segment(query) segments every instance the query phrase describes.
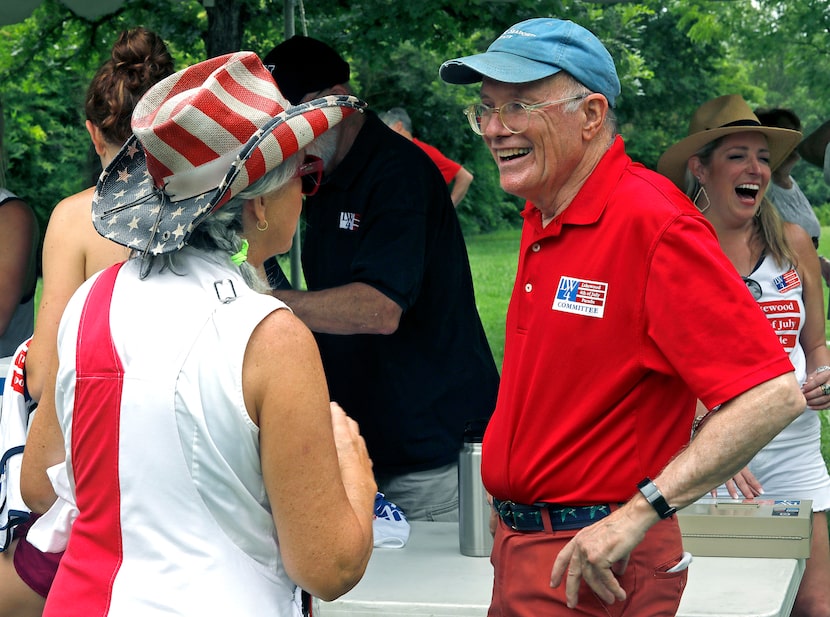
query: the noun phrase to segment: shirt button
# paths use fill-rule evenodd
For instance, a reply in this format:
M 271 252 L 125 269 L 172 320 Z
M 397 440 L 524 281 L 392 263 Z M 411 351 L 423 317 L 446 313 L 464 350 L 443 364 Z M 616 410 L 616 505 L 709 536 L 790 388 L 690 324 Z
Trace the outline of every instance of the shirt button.
M 528 293 L 532 291 L 532 284 L 528 283 L 525 286 L 525 291 L 528 292 Z
M 535 243 L 531 246 L 531 250 L 534 252 L 539 252 L 541 248 L 540 244 L 539 243 Z

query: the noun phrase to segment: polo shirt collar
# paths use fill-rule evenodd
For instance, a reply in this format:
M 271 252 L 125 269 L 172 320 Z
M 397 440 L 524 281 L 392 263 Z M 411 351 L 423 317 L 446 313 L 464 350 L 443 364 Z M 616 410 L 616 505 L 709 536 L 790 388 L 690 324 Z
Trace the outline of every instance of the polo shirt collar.
M 621 136 L 617 135 L 609 148 L 566 209 L 542 230 L 541 211 L 531 202 L 527 201 L 522 216 L 526 222 L 545 232 L 550 231 L 556 233 L 564 225 L 588 225 L 598 222 L 620 177 L 632 160 L 625 153 L 624 143 Z

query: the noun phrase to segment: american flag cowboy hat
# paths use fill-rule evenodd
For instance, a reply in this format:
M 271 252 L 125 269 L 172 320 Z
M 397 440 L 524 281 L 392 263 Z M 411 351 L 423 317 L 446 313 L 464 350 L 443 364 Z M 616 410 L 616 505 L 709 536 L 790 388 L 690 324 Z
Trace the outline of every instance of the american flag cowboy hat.
M 367 104 L 352 96 L 327 96 L 294 106 L 281 94 L 270 73 L 253 52 L 239 52 L 210 59 L 187 68 L 155 84 L 137 104 L 132 117 L 133 135 L 99 177 L 93 200 L 92 213 L 94 226 L 101 235 L 117 243 L 148 254 L 157 255 L 182 249 L 194 229 L 204 218 L 353 112 L 363 110 Z

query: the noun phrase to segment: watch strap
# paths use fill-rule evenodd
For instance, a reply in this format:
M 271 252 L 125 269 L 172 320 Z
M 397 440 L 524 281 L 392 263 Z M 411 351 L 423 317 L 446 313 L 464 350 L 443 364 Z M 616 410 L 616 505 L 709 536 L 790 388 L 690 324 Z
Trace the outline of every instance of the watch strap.
M 676 512 L 676 508 L 670 506 L 658 488 L 648 476 L 639 482 L 637 486 L 640 492 L 648 502 L 655 510 L 661 519 L 665 519 L 670 517 Z

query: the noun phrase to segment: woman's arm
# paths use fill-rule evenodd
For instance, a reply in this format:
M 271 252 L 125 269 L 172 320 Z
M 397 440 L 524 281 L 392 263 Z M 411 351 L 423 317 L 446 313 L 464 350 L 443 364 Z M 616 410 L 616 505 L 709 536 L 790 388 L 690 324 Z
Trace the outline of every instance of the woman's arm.
M 80 218 L 86 210 L 86 219 L 90 218 L 91 191 L 86 191 L 65 199 L 58 203 L 51 215 L 44 239 L 42 263 L 43 273 L 43 285 L 34 336 L 27 355 L 26 368 L 26 383 L 31 396 L 36 400 L 41 401 L 47 372 L 57 367 L 57 331 L 63 311 L 70 297 L 85 280 L 85 261 L 82 239 Z
M 327 600 L 340 596 L 356 584 L 365 570 L 373 545 L 372 519 L 376 486 L 365 444 L 354 422 L 337 406 L 329 403 L 327 384 L 314 338 L 306 326 L 288 310 L 276 310 L 259 324 L 252 335 L 245 353 L 243 368 L 243 390 L 249 413 L 260 428 L 260 441 L 263 476 L 278 534 L 283 562 L 290 578 L 314 596 Z
M 816 250 L 806 232 L 800 226 L 786 223 L 785 230 L 789 244 L 795 250 L 797 261 L 797 270 L 802 283 L 803 297 L 805 308 L 805 322 L 799 341 L 805 354 L 808 378 L 802 388 L 809 407 L 816 409 L 830 408 L 830 397 L 822 392 L 821 386 L 830 380 L 830 368 L 816 372 L 817 368 L 830 366 L 830 352 L 827 348 L 825 329 L 821 268 Z
M 35 513 L 45 513 L 51 506 L 57 497 L 46 471 L 49 467 L 64 461 L 66 455 L 63 434 L 57 418 L 54 402 L 55 372 L 50 368 L 42 400 L 34 414 L 30 427 L 23 454 L 21 473 L 21 495 L 29 508 Z M 58 366 L 56 361 L 54 369 Z

